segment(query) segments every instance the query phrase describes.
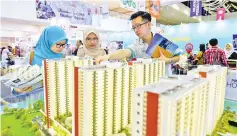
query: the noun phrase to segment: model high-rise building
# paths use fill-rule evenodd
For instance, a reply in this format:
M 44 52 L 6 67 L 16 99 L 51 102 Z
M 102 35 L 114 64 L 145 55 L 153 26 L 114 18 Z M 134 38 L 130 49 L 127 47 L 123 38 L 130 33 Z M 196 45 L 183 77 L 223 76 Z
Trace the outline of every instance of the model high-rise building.
M 122 97 L 121 103 L 122 101 L 121 105 L 122 117 L 121 122 L 122 120 L 121 124 L 122 128 L 121 129 L 126 127 L 129 123 L 128 124 L 129 119 L 128 121 L 129 115 L 128 116 L 129 112 L 129 76 L 130 78 L 129 73 L 129 67 L 127 66 L 125 67 L 123 67 L 122 72 L 122 86 L 121 99 Z
M 84 68 L 75 68 L 75 77 L 75 98 L 73 120 L 75 120 L 73 126 L 75 126 L 74 133 L 72 134 L 79 135 L 107 135 L 119 133 L 126 126 L 131 122 L 131 115 L 132 111 L 131 107 L 132 101 L 132 91 L 136 85 L 140 84 L 142 86 L 144 83 L 144 76 L 141 77 L 140 75 L 144 75 L 144 69 L 145 65 L 141 62 L 135 62 L 130 66 L 124 65 L 126 66 L 119 65 L 119 63 L 110 63 L 105 65 L 97 66 L 92 66 Z M 160 65 L 158 60 L 157 62 L 152 62 L 147 65 L 149 69 L 147 74 L 148 82 L 152 82 L 149 76 L 152 75 L 153 76 L 152 72 L 148 73 L 152 66 L 154 71 L 155 63 L 157 67 Z M 158 69 L 157 69 L 157 76 L 159 71 Z
M 98 136 L 114 134 L 118 133 L 130 123 L 132 122 L 132 92 L 134 88 L 158 81 L 160 77 L 164 75 L 165 66 L 163 61 L 151 60 L 138 61 L 129 66 L 123 63 L 111 62 L 105 65 L 99 65 L 91 66 L 93 61 L 93 60 L 87 58 L 69 57 L 65 59 L 45 60 L 44 63 L 44 68 L 45 100 L 45 111 L 47 119 L 47 124 L 50 128 L 50 120 L 54 120 L 54 118 L 65 113 L 72 113 L 72 135 L 78 136 L 83 135 L 94 135 Z
M 207 117 L 208 121 L 206 122 L 207 130 L 207 134 L 211 135 L 212 132 L 221 116 L 222 116 L 224 108 L 224 102 L 226 86 L 226 81 L 227 69 L 226 67 L 214 66 L 199 66 L 198 69 L 192 70 L 188 72 L 188 75 L 195 75 L 195 74 L 199 75 L 199 74 L 203 77 L 208 79 L 210 81 L 210 85 L 209 87 L 210 89 L 208 97 L 209 97 L 208 104 L 208 112 Z
M 163 77 L 165 74 L 165 63 L 166 62 L 153 59 L 139 59 L 138 61 L 132 62 L 132 65 L 129 70 L 130 72 L 130 79 L 129 77 L 130 82 L 129 87 L 130 85 L 129 92 L 129 123 L 133 122 L 132 121 L 132 103 L 133 99 L 132 94 L 134 88 L 142 87 L 143 86 L 148 84 L 153 83 L 159 82 L 160 77 Z
M 106 135 L 113 134 L 113 115 L 112 117 L 113 113 L 113 97 L 114 91 L 113 93 L 114 87 L 114 69 L 108 68 L 106 68 L 105 73 L 105 84 L 104 101 L 105 99 L 104 104 L 105 109 L 104 116 L 105 114 L 104 123 L 104 131 L 105 129 L 104 134 Z
M 134 90 L 133 99 L 133 106 L 132 135 L 150 136 L 152 135 L 171 136 L 175 135 L 186 136 L 201 136 L 210 134 L 214 129 L 217 122 L 220 118 L 223 112 L 224 104 L 225 89 L 226 77 L 226 68 L 222 67 L 211 66 L 205 67 L 207 66 L 189 72 L 190 75 L 200 74 L 203 78 L 198 80 L 193 78 L 189 76 L 178 76 L 178 80 L 166 80 L 162 79 L 161 83 L 145 86 Z
M 74 135 L 96 135 L 100 136 L 104 135 L 104 116 L 105 106 L 104 108 L 105 85 L 104 80 L 105 82 L 105 70 L 101 68 L 97 67 L 87 67 L 85 68 L 79 68 L 77 73 L 75 69 L 76 84 L 77 83 L 78 83 L 75 88 L 75 92 L 74 93 L 75 95 L 73 120 L 75 120 L 73 126 L 75 126 L 74 131 Z
M 122 121 L 121 123 L 122 115 L 121 117 L 122 113 L 122 103 L 121 105 L 122 99 L 122 70 L 124 69 L 120 68 L 118 68 L 114 70 L 114 89 L 113 93 L 114 91 L 113 98 L 113 133 L 118 133 L 122 128 Z
M 61 59 L 45 60 L 43 61 L 44 75 L 44 88 L 45 92 L 44 92 L 46 120 L 47 126 L 49 129 L 50 125 L 50 119 L 53 119 L 58 116 L 62 114 L 72 112 L 73 106 L 73 101 L 72 97 L 73 97 L 74 84 L 74 80 L 72 80 L 74 76 L 74 66 L 91 65 L 93 64 L 93 60 L 89 58 L 83 58 L 75 57 L 71 58 Z
M 135 73 L 136 71 L 134 66 L 129 66 L 129 92 L 128 107 L 128 123 L 130 124 L 132 121 L 132 94 L 133 90 L 135 87 L 135 75 L 136 77 Z
M 155 136 L 159 135 L 163 136 L 184 135 L 200 136 L 205 134 L 205 116 L 207 112 L 207 107 L 208 93 L 209 89 L 208 87 L 209 83 L 205 80 L 194 81 L 190 81 L 186 80 L 186 82 L 182 83 L 178 81 L 162 81 L 159 83 L 146 86 L 134 90 L 133 112 L 132 135 L 143 136 Z M 182 86 L 182 84 L 191 85 L 188 87 Z
M 156 82 L 158 82 L 160 77 L 163 77 L 165 74 L 165 63 L 164 61 L 160 61 L 153 59 L 139 59 L 139 60 L 132 63 L 132 64 L 135 68 L 135 81 L 134 79 L 135 84 L 135 88 L 144 86 L 145 85 L 150 84 Z

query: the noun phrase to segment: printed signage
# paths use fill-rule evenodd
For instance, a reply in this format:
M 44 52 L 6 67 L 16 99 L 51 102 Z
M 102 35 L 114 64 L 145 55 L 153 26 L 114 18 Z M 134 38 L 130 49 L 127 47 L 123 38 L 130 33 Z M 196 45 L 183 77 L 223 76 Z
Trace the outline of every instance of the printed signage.
M 221 8 L 217 9 L 216 21 L 217 20 L 224 20 L 225 16 L 225 10 L 226 12 L 225 8 Z
M 135 12 L 138 11 L 138 5 L 139 5 L 138 1 L 134 0 L 120 0 L 120 7 L 124 8 L 125 9 L 130 10 Z
M 232 100 L 237 101 L 237 73 L 235 72 L 230 72 L 232 73 L 228 73 L 227 77 L 226 90 L 226 94 L 225 98 L 228 99 Z
M 202 13 L 202 1 L 200 0 L 192 0 L 194 1 L 190 1 L 190 17 L 196 16 L 200 16 Z

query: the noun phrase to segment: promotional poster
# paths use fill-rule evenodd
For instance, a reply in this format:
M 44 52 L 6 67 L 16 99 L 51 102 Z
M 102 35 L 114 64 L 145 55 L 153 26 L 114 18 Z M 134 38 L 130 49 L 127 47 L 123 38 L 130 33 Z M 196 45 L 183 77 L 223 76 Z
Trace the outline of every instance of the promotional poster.
M 87 4 L 81 2 L 75 1 L 52 1 L 44 0 L 42 1 L 36 0 L 36 6 L 37 18 L 42 19 L 48 19 L 56 17 L 57 18 L 66 18 L 71 22 L 69 23 L 77 24 L 88 25 L 92 25 L 92 16 L 95 15 L 100 15 L 103 9 L 100 8 L 102 7 L 98 7 Z
M 160 50 L 166 57 L 170 58 L 174 56 L 176 51 L 178 48 L 178 46 L 161 35 L 157 33 L 156 33 L 146 51 L 147 54 L 153 58 L 159 58 L 160 56 Z
M 233 46 L 234 50 L 236 50 L 237 52 L 237 34 L 236 34 L 234 35 L 233 36 Z
M 148 1 L 149 3 L 149 12 L 152 16 L 156 18 L 160 18 L 160 0 L 150 0 Z

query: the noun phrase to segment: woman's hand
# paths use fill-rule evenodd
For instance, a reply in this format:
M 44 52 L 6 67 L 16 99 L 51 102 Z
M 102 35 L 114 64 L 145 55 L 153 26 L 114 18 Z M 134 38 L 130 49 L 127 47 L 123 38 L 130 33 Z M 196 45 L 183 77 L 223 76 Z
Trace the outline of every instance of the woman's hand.
M 28 86 L 26 87 L 19 89 L 21 88 L 14 88 L 15 91 L 19 93 L 28 92 L 32 91 L 32 86 Z

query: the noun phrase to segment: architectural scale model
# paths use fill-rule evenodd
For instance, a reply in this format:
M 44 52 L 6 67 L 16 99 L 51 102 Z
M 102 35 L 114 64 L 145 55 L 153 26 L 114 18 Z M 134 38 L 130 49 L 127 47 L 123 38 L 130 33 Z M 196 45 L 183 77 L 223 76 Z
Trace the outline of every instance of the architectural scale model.
M 85 58 L 71 57 L 72 58 L 61 59 L 49 60 L 45 60 L 43 61 L 44 73 L 44 91 L 46 122 L 48 129 L 50 126 L 50 119 L 54 120 L 54 118 L 62 114 L 68 113 L 72 113 L 73 105 L 73 101 L 72 96 L 73 98 L 74 82 L 74 66 L 84 66 L 93 65 L 93 60 L 89 58 Z
M 214 66 L 209 66 L 201 68 L 189 75 L 193 76 L 177 76 L 176 79 L 163 79 L 158 83 L 148 85 L 138 88 L 133 91 L 132 126 L 132 135 L 141 136 L 149 136 L 153 135 L 170 136 L 176 135 L 191 136 L 198 136 L 210 134 L 214 129 L 217 122 L 220 118 L 223 112 L 224 106 L 224 102 L 226 77 L 226 73 L 227 69 L 223 67 L 219 67 L 215 69 Z M 198 78 L 194 78 L 195 72 L 199 74 L 199 72 L 205 72 L 206 77 L 200 79 Z
M 118 133 L 130 123 L 131 123 L 132 109 L 132 92 L 135 88 L 155 82 L 159 82 L 159 79 L 165 75 L 165 63 L 161 61 L 149 59 L 143 59 L 130 63 L 131 64 L 116 62 L 110 62 L 104 65 L 92 65 L 93 60 L 86 58 L 79 58 L 75 57 L 73 58 L 69 58 L 57 60 L 44 60 L 44 77 L 45 91 L 45 110 L 47 121 L 47 127 L 50 128 L 50 120 L 54 120 L 54 118 L 62 114 L 70 112 L 72 113 L 72 132 L 68 132 L 68 135 L 79 136 L 83 136 L 92 135 L 101 136 Z

